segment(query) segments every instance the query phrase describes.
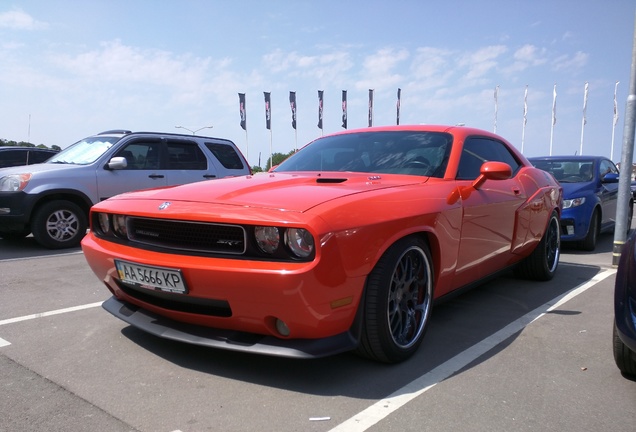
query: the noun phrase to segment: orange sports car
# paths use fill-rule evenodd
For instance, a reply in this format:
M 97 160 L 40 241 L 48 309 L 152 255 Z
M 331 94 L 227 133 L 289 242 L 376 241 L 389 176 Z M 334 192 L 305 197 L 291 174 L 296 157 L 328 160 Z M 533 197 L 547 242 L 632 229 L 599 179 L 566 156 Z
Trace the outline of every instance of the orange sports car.
M 518 277 L 551 280 L 558 266 L 560 250 L 559 222 L 563 191 L 551 175 L 532 166 L 508 141 L 492 133 L 467 127 L 429 126 L 376 127 L 347 131 L 318 138 L 267 173 L 122 194 L 93 206 L 90 217 L 91 229 L 81 244 L 89 265 L 113 295 L 102 307 L 134 327 L 161 337 L 211 347 L 289 357 L 319 357 L 353 350 L 364 356 L 387 363 L 403 361 L 417 350 L 427 329 L 434 301 L 513 267 Z

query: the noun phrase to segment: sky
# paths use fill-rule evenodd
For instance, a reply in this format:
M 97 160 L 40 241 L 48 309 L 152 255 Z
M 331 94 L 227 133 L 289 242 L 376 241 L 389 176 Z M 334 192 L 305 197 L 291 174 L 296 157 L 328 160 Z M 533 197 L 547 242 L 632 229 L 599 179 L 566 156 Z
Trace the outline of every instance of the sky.
M 552 154 L 595 154 L 621 161 L 626 103 L 629 95 L 636 5 L 633 0 L 541 0 L 525 1 L 339 0 L 245 0 L 240 2 L 227 0 L 89 0 L 0 0 L 0 139 L 66 147 L 82 138 L 109 129 L 189 133 L 202 128 L 200 134 L 233 140 L 252 164 L 264 167 L 271 152 L 287 153 L 322 135 L 343 130 L 341 92 L 347 90 L 348 129 L 368 127 L 369 89 L 374 90 L 373 125 L 396 125 L 397 88 L 401 89 L 400 124 L 464 124 L 500 134 L 528 157 Z M 246 131 L 240 127 L 239 92 L 246 95 Z M 296 91 L 297 127 L 292 129 L 289 91 Z M 264 92 L 271 92 L 271 129 L 266 129 Z M 324 91 L 323 128 L 318 129 L 318 89 Z M 614 92 L 619 119 L 614 127 Z

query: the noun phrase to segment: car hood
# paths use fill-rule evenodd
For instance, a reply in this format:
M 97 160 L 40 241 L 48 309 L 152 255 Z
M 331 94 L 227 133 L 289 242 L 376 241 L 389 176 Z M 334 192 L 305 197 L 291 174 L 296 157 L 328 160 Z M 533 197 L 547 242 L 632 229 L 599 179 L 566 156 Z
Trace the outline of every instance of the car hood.
M 119 195 L 110 199 L 159 200 L 169 202 L 202 202 L 256 208 L 262 208 L 302 212 L 322 203 L 342 197 L 357 194 L 363 194 L 382 189 L 425 183 L 430 177 L 402 175 L 374 175 L 358 173 L 330 173 L 326 172 L 316 173 L 269 173 L 207 181 L 172 187 L 141 191 Z
M 562 187 L 563 191 L 563 199 L 569 199 L 581 197 L 593 193 L 594 189 L 594 182 L 578 182 L 576 183 L 559 183 Z
M 0 177 L 15 174 L 25 174 L 29 173 L 34 174 L 45 172 L 52 172 L 62 170 L 77 169 L 88 166 L 86 165 L 67 164 L 49 163 L 42 163 L 38 164 L 26 165 L 21 166 L 9 167 L 0 169 Z

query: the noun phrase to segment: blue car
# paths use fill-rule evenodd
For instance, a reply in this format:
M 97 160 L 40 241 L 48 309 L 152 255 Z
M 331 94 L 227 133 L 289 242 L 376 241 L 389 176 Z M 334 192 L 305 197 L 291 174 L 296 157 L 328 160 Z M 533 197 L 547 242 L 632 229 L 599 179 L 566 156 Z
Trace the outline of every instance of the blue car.
M 532 164 L 545 171 L 550 172 L 561 185 L 563 189 L 563 209 L 561 217 L 561 242 L 572 242 L 582 250 L 593 251 L 596 247 L 598 235 L 602 232 L 614 230 L 617 212 L 619 172 L 615 164 L 610 160 L 604 157 L 594 156 L 548 156 L 542 157 L 529 158 Z M 631 197 L 628 207 L 628 226 L 631 226 L 633 197 Z
M 613 335 L 613 350 L 615 361 L 620 371 L 626 375 L 636 375 L 636 253 L 636 232 L 633 231 L 622 249 L 615 281 L 615 299 L 614 303 L 615 315 Z

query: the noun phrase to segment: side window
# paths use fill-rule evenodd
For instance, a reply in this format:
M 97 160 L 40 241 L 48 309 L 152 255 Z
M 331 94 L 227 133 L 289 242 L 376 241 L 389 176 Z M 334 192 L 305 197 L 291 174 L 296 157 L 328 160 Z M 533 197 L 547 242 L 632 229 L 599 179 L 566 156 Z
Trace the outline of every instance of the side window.
M 618 171 L 614 163 L 608 160 L 602 160 L 600 164 L 600 175 L 602 179 L 604 176 L 609 173 L 618 174 Z
M 53 156 L 53 154 L 51 153 L 39 151 L 34 151 L 30 153 L 29 162 L 29 163 L 34 164 L 41 163 L 47 160 Z
M 233 146 L 227 144 L 206 142 L 206 146 L 226 169 L 243 169 L 244 165 L 242 160 L 238 154 Z
M 476 138 L 467 138 L 464 144 L 456 178 L 459 180 L 473 180 L 479 177 L 481 166 L 484 162 L 491 161 L 497 161 L 506 163 L 511 166 L 513 174 L 519 169 L 520 164 L 504 144 L 498 141 L 487 138 Z
M 172 170 L 207 170 L 207 159 L 197 144 L 192 142 L 168 142 L 167 146 L 168 152 L 168 160 L 167 169 Z
M 27 151 L 19 150 L 8 150 L 2 152 L 0 158 L 0 167 L 8 167 L 26 165 L 27 163 Z
M 160 166 L 160 142 L 141 142 L 134 142 L 127 145 L 114 156 L 126 158 L 127 164 L 126 170 L 157 170 Z

